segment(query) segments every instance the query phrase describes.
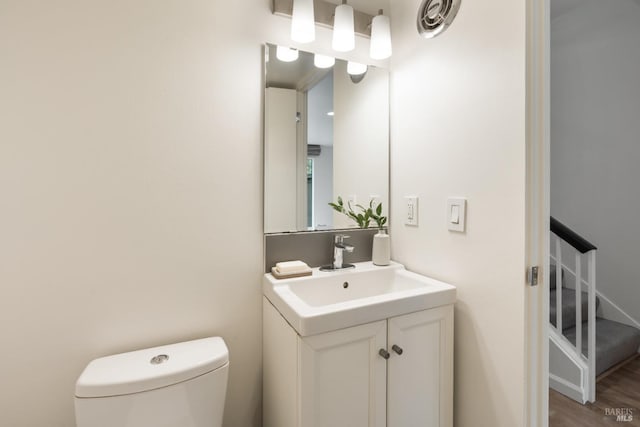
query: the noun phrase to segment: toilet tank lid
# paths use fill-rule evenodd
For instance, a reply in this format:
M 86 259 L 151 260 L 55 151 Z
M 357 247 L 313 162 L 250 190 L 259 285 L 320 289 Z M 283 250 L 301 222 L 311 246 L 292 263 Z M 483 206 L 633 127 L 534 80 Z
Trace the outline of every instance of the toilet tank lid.
M 82 398 L 116 396 L 137 393 L 168 386 L 197 377 L 226 365 L 229 359 L 228 350 L 222 338 L 218 337 L 211 337 L 202 339 L 146 349 L 99 358 L 90 362 L 79 378 L 76 384 L 76 396 Z

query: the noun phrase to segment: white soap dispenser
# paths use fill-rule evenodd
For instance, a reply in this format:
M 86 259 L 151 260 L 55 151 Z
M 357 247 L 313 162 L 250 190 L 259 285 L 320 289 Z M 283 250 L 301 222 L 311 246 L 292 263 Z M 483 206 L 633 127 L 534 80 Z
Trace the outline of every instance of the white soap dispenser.
M 372 260 L 374 265 L 385 266 L 390 264 L 390 237 L 384 229 L 380 228 L 377 234 L 373 237 Z

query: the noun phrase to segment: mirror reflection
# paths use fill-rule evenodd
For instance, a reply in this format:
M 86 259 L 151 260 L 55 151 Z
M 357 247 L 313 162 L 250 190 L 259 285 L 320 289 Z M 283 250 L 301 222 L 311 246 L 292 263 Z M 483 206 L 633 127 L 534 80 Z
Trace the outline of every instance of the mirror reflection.
M 342 215 L 338 214 L 327 204 L 341 196 L 345 203 L 368 205 L 372 201 L 382 204 L 386 213 L 388 205 L 389 89 L 388 70 L 355 64 L 305 52 L 279 48 L 273 45 L 267 45 L 265 57 L 266 67 L 264 152 L 265 196 L 264 224 L 266 233 L 344 228 L 357 226 Z

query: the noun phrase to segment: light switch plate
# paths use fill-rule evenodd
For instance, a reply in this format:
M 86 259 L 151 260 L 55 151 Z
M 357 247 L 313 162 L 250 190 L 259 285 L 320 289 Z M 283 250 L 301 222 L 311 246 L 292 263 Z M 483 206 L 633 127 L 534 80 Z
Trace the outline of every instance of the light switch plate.
M 448 229 L 452 231 L 465 232 L 466 208 L 466 199 L 462 198 L 448 198 L 447 203 L 446 220 L 448 225 Z
M 404 220 L 405 225 L 418 226 L 418 196 L 406 196 L 405 199 L 405 222 Z

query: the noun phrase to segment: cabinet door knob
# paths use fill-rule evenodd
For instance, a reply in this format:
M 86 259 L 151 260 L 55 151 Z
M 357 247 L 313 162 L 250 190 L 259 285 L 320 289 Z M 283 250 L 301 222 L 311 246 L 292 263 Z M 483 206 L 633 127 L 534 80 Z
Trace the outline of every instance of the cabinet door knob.
M 403 353 L 403 349 L 397 345 L 394 344 L 392 347 L 392 350 L 396 352 L 398 355 L 402 355 Z
M 379 355 L 385 359 L 389 359 L 390 357 L 390 353 L 384 349 L 380 349 L 378 353 Z

